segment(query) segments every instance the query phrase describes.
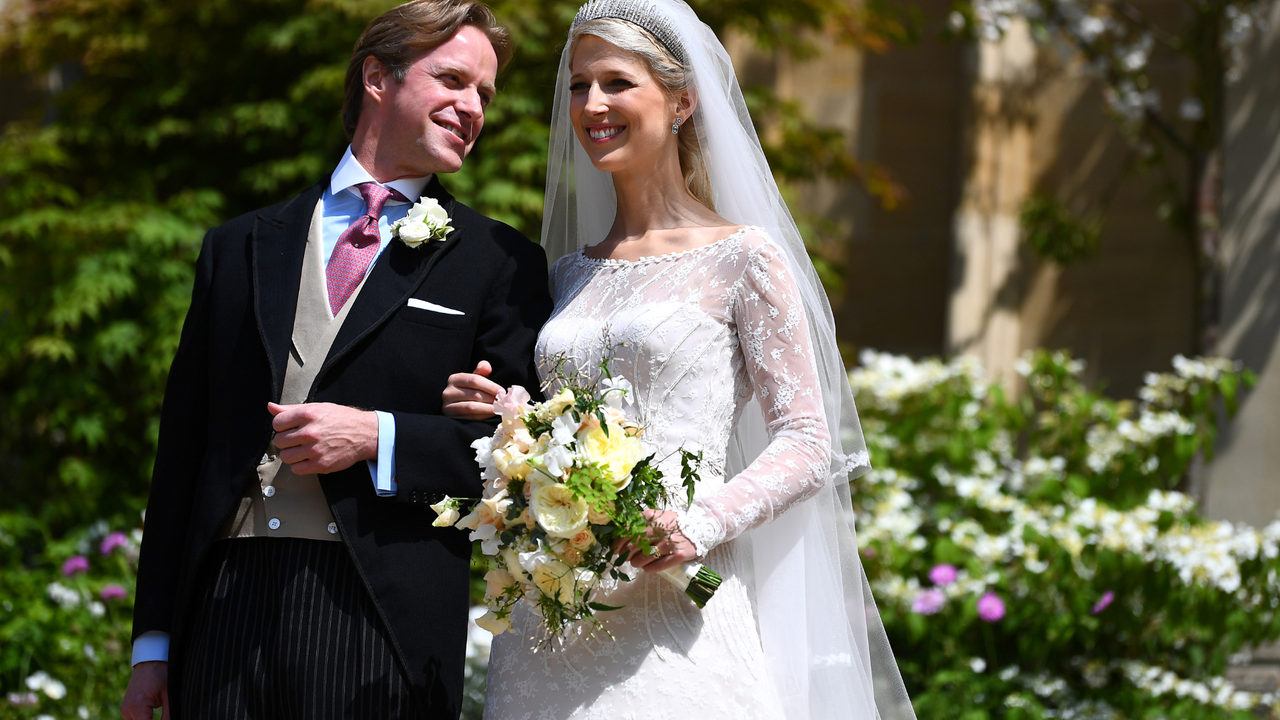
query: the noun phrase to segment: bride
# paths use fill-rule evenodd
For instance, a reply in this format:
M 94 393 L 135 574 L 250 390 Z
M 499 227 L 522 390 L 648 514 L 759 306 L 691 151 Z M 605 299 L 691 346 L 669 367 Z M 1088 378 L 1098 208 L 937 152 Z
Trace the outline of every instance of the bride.
M 868 460 L 836 342 L 831 310 L 765 161 L 724 47 L 682 0 L 596 0 L 580 8 L 563 54 L 555 100 L 542 242 L 556 262 L 551 273 L 556 310 L 539 335 L 536 353 L 545 375 L 547 358 L 565 354 L 588 372 L 604 354 L 613 356 L 612 370 L 633 382 L 636 413 L 660 459 L 680 448 L 705 455 L 693 504 L 649 513 L 651 525 L 661 528 L 653 557 L 634 553 L 630 564 L 644 571 L 593 599 L 622 609 L 601 614 L 609 633 L 576 638 L 554 651 L 535 652 L 539 618 L 522 603 L 512 616 L 512 631 L 495 638 L 488 678 L 485 718 L 753 718 L 891 720 L 915 718 L 862 572 L 853 533 L 848 478 L 868 470 Z M 484 362 L 475 374 L 455 375 L 445 393 L 446 414 L 491 418 L 497 386 L 486 379 Z M 725 579 L 702 611 L 655 572 L 699 558 Z M 660 469 L 678 483 L 679 465 Z

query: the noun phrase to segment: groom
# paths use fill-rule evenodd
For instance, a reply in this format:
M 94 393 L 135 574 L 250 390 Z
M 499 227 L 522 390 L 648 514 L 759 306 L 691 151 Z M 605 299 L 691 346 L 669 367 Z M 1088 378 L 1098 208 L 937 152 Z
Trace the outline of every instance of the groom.
M 444 190 L 437 175 L 458 171 L 480 132 L 497 73 L 511 55 L 508 37 L 485 5 L 467 0 L 414 0 L 375 18 L 360 38 L 348 67 L 343 121 L 352 144 L 331 175 L 293 199 L 230 221 L 207 234 L 197 263 L 194 293 L 167 385 L 140 564 L 134 620 L 134 667 L 121 711 L 126 720 L 151 718 L 155 706 L 175 718 L 457 718 L 461 704 L 468 597 L 469 543 L 464 533 L 433 526 L 430 505 L 446 495 L 478 497 L 482 487 L 469 445 L 493 426 L 441 416 L 441 395 L 449 376 L 489 360 L 496 383 L 537 386 L 531 354 L 538 329 L 550 313 L 545 254 L 519 233 L 466 207 Z M 424 227 L 392 228 L 418 202 L 439 204 L 453 229 L 415 246 Z

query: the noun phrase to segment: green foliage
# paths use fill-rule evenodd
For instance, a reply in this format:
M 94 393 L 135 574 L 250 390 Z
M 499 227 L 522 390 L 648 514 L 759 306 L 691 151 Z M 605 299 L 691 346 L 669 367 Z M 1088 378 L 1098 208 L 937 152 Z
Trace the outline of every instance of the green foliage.
M 1218 416 L 1214 409 L 1233 404 L 1236 391 L 1253 379 L 1230 361 L 1174 359 L 1175 373 L 1149 374 L 1139 402 L 1108 400 L 1077 382 L 1084 364 L 1063 354 L 1041 351 L 1018 363 L 1029 391 L 1012 398 L 971 360 L 913 362 L 905 358 L 864 352 L 863 366 L 851 374 L 876 471 L 854 482 L 863 560 L 920 717 L 1025 718 L 1239 718 L 1255 704 L 1275 706 L 1277 698 L 1238 692 L 1221 678 L 1231 657 L 1244 646 L 1280 637 L 1280 583 L 1280 520 L 1261 531 L 1200 519 L 1193 500 L 1174 491 L 1197 452 L 1211 448 Z M 990 593 L 1002 600 L 1004 617 L 982 619 L 977 600 Z
M 1021 210 L 1019 221 L 1026 242 L 1038 256 L 1065 265 L 1083 261 L 1096 256 L 1102 223 L 1096 219 L 1081 219 L 1063 205 L 1052 198 L 1041 193 L 1034 193 L 1026 199 Z
M 34 718 L 39 716 L 99 718 L 105 720 L 118 717 L 120 697 L 129 673 L 130 635 L 138 535 L 111 534 L 105 521 L 55 540 L 43 534 L 35 521 L 8 514 L 0 519 L 0 648 L 0 680 L 8 696 L 0 702 L 0 718 Z M 64 563 L 78 555 L 85 570 L 64 574 Z M 35 545 L 43 548 L 34 555 L 27 553 Z M 41 685 L 39 672 L 51 680 Z

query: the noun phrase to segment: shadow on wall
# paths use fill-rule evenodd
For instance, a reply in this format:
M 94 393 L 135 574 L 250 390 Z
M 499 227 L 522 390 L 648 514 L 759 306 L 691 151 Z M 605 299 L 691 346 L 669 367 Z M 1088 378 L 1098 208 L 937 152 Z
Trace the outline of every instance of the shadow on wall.
M 1255 39 L 1256 53 L 1248 53 L 1255 59 L 1232 89 L 1229 105 L 1231 111 L 1225 172 L 1224 217 L 1231 254 L 1225 274 L 1224 323 L 1226 330 L 1219 351 L 1244 362 L 1246 366 L 1261 373 L 1268 365 L 1280 339 L 1280 73 L 1276 73 L 1276 63 L 1280 61 L 1280 34 L 1274 27 L 1267 37 Z M 1276 7 L 1271 23 L 1280 22 L 1280 4 Z

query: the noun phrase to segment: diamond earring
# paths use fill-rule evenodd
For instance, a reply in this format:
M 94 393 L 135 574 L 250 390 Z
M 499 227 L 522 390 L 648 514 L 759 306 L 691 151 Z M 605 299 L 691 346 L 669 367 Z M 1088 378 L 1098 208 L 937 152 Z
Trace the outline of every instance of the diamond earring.
M 684 120 L 677 115 L 671 129 L 672 134 L 678 134 L 681 126 Z

